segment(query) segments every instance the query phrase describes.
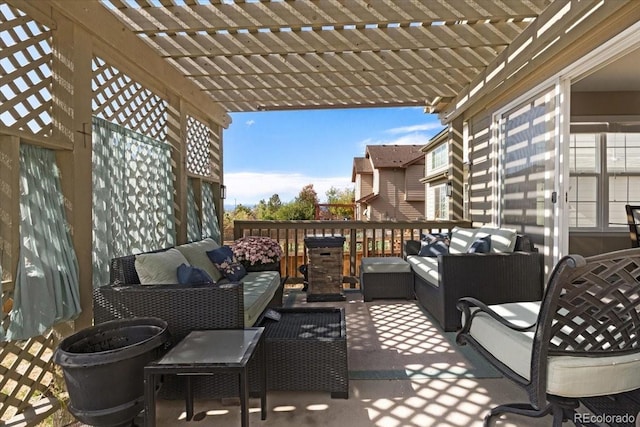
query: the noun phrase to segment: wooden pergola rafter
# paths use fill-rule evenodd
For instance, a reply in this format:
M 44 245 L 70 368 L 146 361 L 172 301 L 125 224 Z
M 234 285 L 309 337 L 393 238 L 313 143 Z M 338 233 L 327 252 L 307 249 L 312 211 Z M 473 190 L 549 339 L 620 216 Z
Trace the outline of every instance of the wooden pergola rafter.
M 551 0 L 510 1 L 506 0 L 430 0 L 376 1 L 356 0 L 344 1 L 322 0 L 317 1 L 163 0 L 100 0 L 103 5 L 161 56 L 229 112 L 288 109 L 390 106 L 424 106 L 435 113 L 441 111 L 487 67 L 550 4 Z

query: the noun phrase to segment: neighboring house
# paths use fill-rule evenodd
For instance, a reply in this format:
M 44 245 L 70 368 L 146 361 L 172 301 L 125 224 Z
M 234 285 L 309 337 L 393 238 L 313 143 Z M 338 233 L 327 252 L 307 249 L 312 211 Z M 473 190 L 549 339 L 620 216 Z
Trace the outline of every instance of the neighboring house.
M 450 210 L 450 203 L 452 195 L 452 184 L 449 178 L 453 175 L 450 170 L 451 163 L 449 157 L 450 152 L 447 129 L 444 129 L 431 139 L 428 144 L 421 148 L 421 151 L 425 153 L 425 176 L 419 180 L 425 185 L 425 216 L 427 220 L 446 220 L 451 219 Z
M 352 180 L 356 185 L 355 191 L 356 207 L 356 218 L 360 220 L 374 220 L 378 221 L 391 220 L 415 220 L 424 217 L 424 206 L 425 192 L 420 180 L 424 175 L 424 153 L 420 150 L 421 146 L 417 145 L 368 145 L 366 149 L 365 157 L 354 158 L 352 174 Z

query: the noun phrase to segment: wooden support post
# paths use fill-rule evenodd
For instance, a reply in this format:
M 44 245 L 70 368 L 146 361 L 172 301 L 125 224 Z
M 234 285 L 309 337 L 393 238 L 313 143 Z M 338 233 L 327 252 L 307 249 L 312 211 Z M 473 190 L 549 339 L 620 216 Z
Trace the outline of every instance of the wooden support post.
M 65 202 L 67 219 L 71 228 L 72 238 L 79 266 L 80 297 L 82 312 L 75 322 L 75 330 L 82 329 L 92 325 L 92 306 L 93 272 L 92 253 L 93 247 L 92 234 L 92 141 L 91 132 L 92 126 L 91 87 L 92 71 L 91 67 L 92 51 L 91 36 L 84 31 L 80 27 L 54 11 L 54 18 L 58 25 L 53 38 L 54 45 L 53 78 L 54 83 L 52 91 L 55 100 L 53 112 L 54 126 L 52 138 L 72 142 L 73 151 L 57 151 L 57 161 L 60 168 L 62 190 Z
M 2 293 L 13 289 L 18 262 L 19 250 L 19 220 L 20 216 L 19 205 L 20 192 L 19 187 L 19 164 L 20 138 L 13 136 L 0 136 L 0 261 L 2 268 Z

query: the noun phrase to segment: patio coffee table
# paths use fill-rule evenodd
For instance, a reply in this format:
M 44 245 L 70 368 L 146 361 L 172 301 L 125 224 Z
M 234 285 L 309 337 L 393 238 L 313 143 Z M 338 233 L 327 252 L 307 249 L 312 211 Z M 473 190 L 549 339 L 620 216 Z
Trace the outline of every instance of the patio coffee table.
M 346 327 L 344 309 L 329 307 L 311 307 L 309 308 L 281 308 L 277 309 L 281 316 L 279 321 L 264 319 L 262 324 L 265 328 L 265 348 L 267 369 L 267 390 L 282 391 L 330 391 L 332 398 L 348 398 L 349 392 Z
M 370 301 L 375 298 L 386 299 L 399 298 L 414 299 L 413 279 L 413 275 L 410 264 L 401 258 L 397 257 L 366 257 L 361 259 L 360 274 L 360 284 L 364 301 Z
M 258 353 L 260 358 L 260 381 L 261 419 L 266 420 L 266 364 L 264 358 L 264 328 L 260 327 L 242 329 L 192 331 L 160 360 L 150 363 L 144 368 L 145 390 L 145 427 L 155 427 L 155 407 L 156 377 L 163 374 L 184 375 L 186 379 L 186 418 L 190 421 L 193 417 L 193 394 L 190 377 L 196 375 L 214 375 L 218 373 L 237 373 L 239 377 L 239 394 L 241 406 L 241 427 L 248 427 L 249 421 L 247 402 L 249 397 L 248 376 L 248 363 Z

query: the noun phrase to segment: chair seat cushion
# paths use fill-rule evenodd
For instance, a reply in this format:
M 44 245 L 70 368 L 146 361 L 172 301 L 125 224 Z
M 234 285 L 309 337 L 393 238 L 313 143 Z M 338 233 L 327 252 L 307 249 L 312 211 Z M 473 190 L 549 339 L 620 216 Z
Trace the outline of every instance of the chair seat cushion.
M 547 377 L 547 392 L 558 396 L 575 397 L 596 396 L 613 394 L 640 388 L 640 354 L 629 354 L 624 356 L 600 357 L 550 356 L 549 358 Z M 515 331 L 501 324 L 486 314 L 481 313 L 473 319 L 469 333 L 486 350 L 516 373 L 526 379 L 530 379 L 531 352 L 535 331 L 521 332 Z M 536 322 L 541 302 L 524 302 L 520 303 L 511 303 L 489 306 L 502 317 L 519 326 L 529 325 Z

